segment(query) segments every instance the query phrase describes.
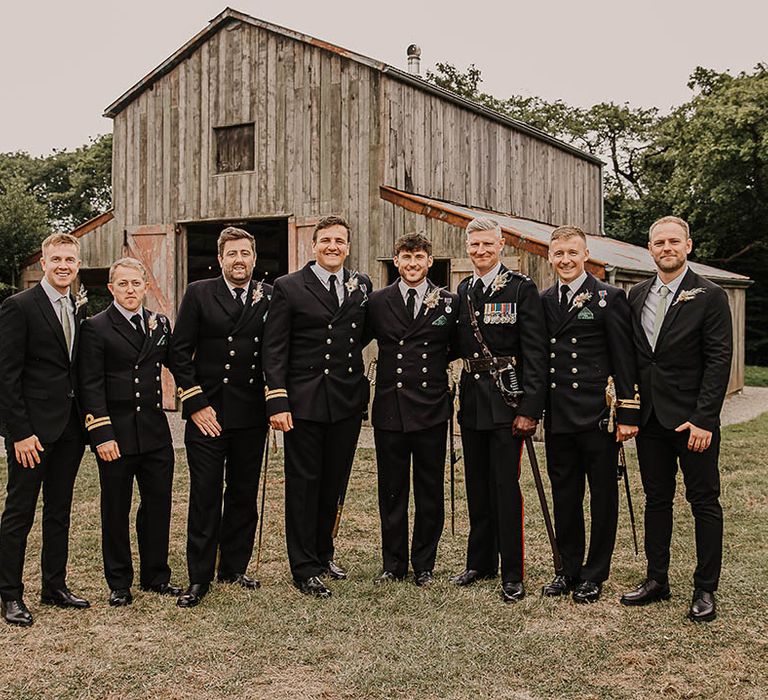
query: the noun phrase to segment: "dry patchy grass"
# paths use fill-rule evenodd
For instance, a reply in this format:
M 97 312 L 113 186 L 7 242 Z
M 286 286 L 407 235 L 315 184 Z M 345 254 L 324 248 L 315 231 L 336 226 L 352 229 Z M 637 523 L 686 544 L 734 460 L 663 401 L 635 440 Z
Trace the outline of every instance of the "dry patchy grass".
M 461 479 L 457 489 L 457 537 L 446 529 L 437 564 L 438 584 L 424 591 L 407 582 L 375 590 L 371 583 L 380 566 L 373 452 L 359 450 L 338 545 L 338 559 L 350 570 L 350 581 L 333 583 L 334 597 L 326 602 L 300 596 L 290 584 L 283 535 L 283 484 L 278 454 L 270 466 L 261 590 L 252 593 L 221 584 L 194 610 L 179 610 L 172 600 L 134 590 L 134 605 L 119 610 L 108 607 L 101 568 L 97 477 L 94 459 L 88 455 L 80 469 L 74 510 L 69 585 L 90 598 L 94 606 L 84 613 L 39 607 L 39 522 L 30 536 L 26 598 L 37 618 L 32 629 L 0 628 L 0 645 L 4 661 L 0 675 L 0 698 L 166 698 L 174 700 L 205 698 L 494 698 L 520 700 L 547 698 L 765 698 L 768 636 L 764 598 L 765 544 L 768 531 L 768 416 L 726 430 L 721 463 L 726 524 L 725 565 L 720 597 L 720 618 L 713 623 L 697 627 L 686 620 L 692 569 L 692 521 L 682 494 L 678 494 L 671 578 L 673 600 L 643 609 L 628 609 L 618 605 L 617 595 L 643 578 L 644 561 L 633 556 L 626 512 L 622 510 L 614 569 L 601 601 L 589 607 L 539 597 L 537 588 L 551 577 L 551 559 L 528 467 L 524 467 L 528 598 L 509 607 L 499 601 L 496 582 L 484 582 L 464 591 L 447 584 L 448 575 L 462 568 L 468 526 Z M 185 583 L 184 543 L 187 478 L 183 452 L 178 452 L 171 557 L 175 581 Z M 632 478 L 639 519 L 643 508 L 637 472 Z

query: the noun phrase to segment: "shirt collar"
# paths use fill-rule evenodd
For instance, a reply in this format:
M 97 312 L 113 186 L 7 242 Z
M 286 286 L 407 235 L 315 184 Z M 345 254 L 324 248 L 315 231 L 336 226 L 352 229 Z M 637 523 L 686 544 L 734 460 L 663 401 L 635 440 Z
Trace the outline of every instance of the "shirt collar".
M 58 303 L 59 299 L 63 297 L 70 299 L 69 290 L 66 294 L 62 294 L 51 285 L 44 276 L 40 281 L 41 286 L 45 292 L 52 304 Z
M 125 308 L 120 305 L 117 301 L 113 301 L 113 305 L 130 323 L 133 316 L 138 313 L 141 317 L 143 323 L 144 318 L 143 305 L 140 306 L 137 310 L 132 312 Z
M 344 281 L 344 269 L 343 267 L 338 271 L 334 273 L 330 272 L 321 266 L 319 263 L 316 262 L 310 267 L 314 273 L 326 287 L 329 285 L 329 279 L 332 274 L 336 276 L 337 283 L 340 283 Z
M 424 297 L 428 288 L 428 281 L 426 277 L 417 287 L 410 287 L 401 278 L 398 283 L 399 290 L 404 300 L 407 300 L 408 289 L 415 289 L 416 293 L 416 300 L 421 301 Z
M 233 298 L 235 298 L 235 288 L 238 287 L 243 288 L 247 292 L 248 287 L 250 284 L 250 279 L 245 286 L 239 285 L 234 285 L 229 282 L 224 276 L 223 278 Z
M 493 269 L 478 279 L 482 279 L 484 291 L 492 283 L 496 276 L 500 273 L 501 263 L 499 262 Z M 479 277 L 475 271 L 472 278 L 472 285 L 473 287 Z
M 575 294 L 578 289 L 583 285 L 587 278 L 587 273 L 585 270 L 579 277 L 572 281 L 567 284 L 570 292 Z M 562 281 L 558 281 L 558 291 L 560 292 L 563 286 L 567 286 Z
M 672 296 L 676 294 L 688 270 L 687 264 L 676 278 L 667 283 L 663 283 L 657 275 L 652 288 L 654 292 L 658 294 L 660 289 L 663 285 L 668 287 Z

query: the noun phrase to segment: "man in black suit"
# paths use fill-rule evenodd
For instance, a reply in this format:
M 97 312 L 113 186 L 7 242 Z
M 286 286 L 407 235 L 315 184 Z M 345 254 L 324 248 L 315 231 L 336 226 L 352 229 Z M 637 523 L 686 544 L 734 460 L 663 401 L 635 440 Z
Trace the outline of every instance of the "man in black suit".
M 546 389 L 546 332 L 540 298 L 535 283 L 527 277 L 507 269 L 499 260 L 504 243 L 498 222 L 480 217 L 467 225 L 467 248 L 475 273 L 458 284 L 459 316 L 454 347 L 464 362 L 460 385 L 459 423 L 461 427 L 470 528 L 466 569 L 451 580 L 457 586 L 467 586 L 479 579 L 495 577 L 501 560 L 502 598 L 505 602 L 516 602 L 524 597 L 523 570 L 523 505 L 519 482 L 521 455 L 525 437 L 532 435 L 543 412 Z M 515 402 L 507 392 L 518 389 L 511 374 L 515 371 L 522 394 L 516 407 L 508 405 L 494 376 L 496 372 L 510 402 Z
M 413 465 L 415 514 L 411 558 L 416 586 L 429 585 L 434 579 L 433 570 L 444 520 L 443 482 L 448 421 L 452 413 L 447 377 L 449 343 L 458 315 L 457 296 L 432 284 L 426 277 L 433 262 L 430 241 L 420 233 L 403 235 L 395 244 L 394 263 L 401 275 L 396 282 L 370 296 L 366 337 L 378 340 L 376 385 L 372 414 L 377 460 L 379 506 L 382 528 L 383 572 L 374 580 L 376 584 L 403 579 L 408 571 L 408 513 L 411 461 Z
M 4 619 L 11 625 L 30 626 L 33 619 L 24 602 L 22 578 L 27 538 L 33 523 L 39 491 L 43 489 L 42 604 L 71 608 L 88 608 L 90 603 L 70 592 L 66 584 L 69 526 L 74 483 L 84 448 L 84 437 L 76 395 L 77 383 L 76 358 L 80 333 L 79 326 L 86 312 L 84 291 L 75 298 L 70 291 L 79 271 L 79 240 L 68 234 L 54 234 L 43 240 L 41 265 L 45 275 L 40 283 L 7 299 L 0 310 L 0 420 L 7 450 L 8 472 L 7 498 L 0 526 L 0 592 Z
M 589 257 L 586 235 L 577 226 L 562 226 L 552 232 L 548 258 L 558 277 L 558 282 L 541 294 L 550 342 L 549 385 L 544 419 L 547 468 L 552 488 L 556 534 L 564 570 L 542 589 L 544 596 L 561 596 L 573 591 L 573 600 L 578 603 L 592 603 L 600 597 L 603 582 L 608 578 L 616 534 L 618 511 L 617 467 L 619 443 L 636 435 L 639 418 L 639 398 L 636 387 L 636 368 L 629 303 L 623 290 L 598 280 L 584 269 Z M 585 528 L 583 508 L 585 479 L 589 481 L 591 526 L 587 558 L 585 563 Z M 606 389 L 610 380 L 612 407 L 606 406 Z
M 723 525 L 718 464 L 720 441 L 719 418 L 729 379 L 732 354 L 732 321 L 726 293 L 717 285 L 695 273 L 686 263 L 692 247 L 688 224 L 678 217 L 666 216 L 653 223 L 649 232 L 649 250 L 658 270 L 656 276 L 633 287 L 629 293 L 640 382 L 641 425 L 637 441 L 639 463 L 646 500 L 645 523 L 646 581 L 620 598 L 624 605 L 642 605 L 671 597 L 668 579 L 673 503 L 679 463 L 695 524 L 697 564 L 694 574 L 694 593 L 688 616 L 695 621 L 709 621 L 716 617 L 715 595 L 721 570 Z
M 347 270 L 343 265 L 349 251 L 350 229 L 343 217 L 329 216 L 319 220 L 313 233 L 312 247 L 315 259 L 300 270 L 276 280 L 267 326 L 264 353 L 267 409 L 272 427 L 284 432 L 285 459 L 286 541 L 294 585 L 303 593 L 326 599 L 332 593 L 319 578 L 324 575 L 343 580 L 347 573 L 333 562 L 334 548 L 332 533 L 339 498 L 344 491 L 353 460 L 363 414 L 368 404 L 368 383 L 364 375 L 362 352 L 368 297 L 373 288 L 367 275 Z
M 217 240 L 222 277 L 190 283 L 182 300 L 172 338 L 170 360 L 186 424 L 185 439 L 190 475 L 187 552 L 190 585 L 176 603 L 181 607 L 195 607 L 207 592 L 215 571 L 218 551 L 218 581 L 238 584 L 247 589 L 257 589 L 261 583 L 245 574 L 253 549 L 257 520 L 257 497 L 262 458 L 267 430 L 261 362 L 261 351 L 271 286 L 251 280 L 256 258 L 254 237 L 242 229 L 226 227 Z M 226 468 L 226 489 L 221 500 Z
M 171 329 L 167 316 L 147 310 L 143 303 L 148 289 L 146 268 L 139 260 L 122 257 L 110 266 L 108 287 L 115 301 L 108 308 L 83 323 L 79 357 L 81 398 L 89 439 L 98 463 L 101 491 L 102 547 L 106 580 L 110 588 L 109 605 L 124 606 L 132 603 L 133 568 L 131 558 L 129 523 L 134 477 L 138 484 L 141 501 L 137 512 L 136 525 L 140 563 L 140 583 L 143 590 L 177 597 L 182 590 L 171 585 L 168 559 L 174 456 L 168 421 L 162 409 L 161 365 L 166 365 Z

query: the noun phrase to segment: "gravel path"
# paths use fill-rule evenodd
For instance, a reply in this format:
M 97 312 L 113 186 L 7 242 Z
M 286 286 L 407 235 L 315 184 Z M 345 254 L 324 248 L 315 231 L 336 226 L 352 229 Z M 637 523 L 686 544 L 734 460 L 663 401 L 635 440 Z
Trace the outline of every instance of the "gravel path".
M 729 425 L 748 421 L 758 416 L 764 412 L 768 411 L 768 387 L 745 387 L 742 393 L 733 395 L 726 400 L 721 415 L 722 425 Z M 180 412 L 167 412 L 169 419 L 175 447 L 183 448 L 184 423 L 181 418 Z M 362 447 L 373 447 L 373 432 L 371 428 L 364 426 L 361 431 L 360 439 L 358 445 Z M 277 443 L 281 444 L 280 435 Z

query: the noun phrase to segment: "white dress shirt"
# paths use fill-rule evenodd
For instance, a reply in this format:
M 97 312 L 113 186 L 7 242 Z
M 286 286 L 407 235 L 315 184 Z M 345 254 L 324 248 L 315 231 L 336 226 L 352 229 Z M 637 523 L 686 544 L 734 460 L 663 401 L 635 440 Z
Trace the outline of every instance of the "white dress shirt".
M 653 338 L 654 326 L 657 309 L 661 300 L 661 296 L 659 292 L 662 286 L 668 287 L 670 291 L 667 297 L 667 305 L 665 311 L 665 317 L 671 307 L 673 299 L 688 269 L 686 265 L 675 279 L 665 284 L 661 281 L 657 275 L 646 298 L 641 315 L 641 323 L 649 343 L 653 346 Z
M 501 263 L 498 263 L 493 269 L 481 277 L 479 277 L 475 271 L 473 275 L 470 287 L 473 288 L 478 278 L 482 280 L 484 293 L 488 288 L 489 286 L 500 272 Z
M 131 325 L 135 327 L 133 323 L 132 318 L 134 315 L 139 314 L 141 319 L 141 325 L 142 329 L 146 334 L 146 329 L 144 321 L 143 304 L 137 310 L 132 312 L 125 308 L 120 305 L 117 301 L 113 301 L 114 306 L 131 324 Z
M 69 317 L 70 327 L 72 330 L 69 352 L 71 358 L 75 334 L 75 312 L 69 290 L 63 295 L 51 285 L 44 276 L 39 283 L 46 293 L 53 307 L 55 313 L 60 323 L 62 322 L 61 312 L 62 310 L 62 305 L 59 300 L 63 298 L 65 300 L 63 305 L 66 309 Z
M 401 278 L 398 283 L 399 290 L 405 303 L 407 304 L 408 294 L 408 290 L 413 289 L 416 291 L 415 301 L 414 318 L 419 314 L 422 304 L 428 288 L 428 282 L 426 278 L 416 287 L 410 287 Z
M 330 284 L 329 279 L 331 275 L 336 275 L 336 292 L 339 304 L 340 307 L 344 301 L 344 270 L 342 267 L 338 272 L 332 273 L 322 267 L 319 263 L 316 263 L 311 266 L 311 269 L 326 289 L 330 292 Z
M 587 279 L 587 274 L 585 270 L 578 278 L 566 284 L 561 281 L 558 282 L 558 303 L 562 294 L 562 288 L 567 285 L 568 289 L 566 294 L 568 303 L 570 305 L 574 296 Z

